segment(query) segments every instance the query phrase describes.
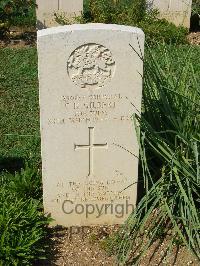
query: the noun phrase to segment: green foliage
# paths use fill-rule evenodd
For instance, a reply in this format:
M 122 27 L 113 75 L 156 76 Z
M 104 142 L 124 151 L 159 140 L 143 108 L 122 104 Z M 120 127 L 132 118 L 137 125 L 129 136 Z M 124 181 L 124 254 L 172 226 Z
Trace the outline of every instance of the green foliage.
M 130 217 L 127 222 L 121 233 L 121 245 L 118 245 L 119 249 L 119 260 L 123 262 L 128 261 L 137 264 L 150 246 L 159 238 L 159 246 L 164 242 L 165 237 L 169 234 L 171 238 L 166 252 L 170 252 L 173 248 L 174 244 L 184 245 L 196 255 L 200 260 L 200 212 L 199 208 L 200 190 L 200 165 L 199 161 L 200 147 L 200 87 L 199 89 L 200 66 L 195 59 L 198 55 L 199 49 L 187 47 L 180 48 L 160 46 L 159 49 L 145 51 L 145 65 L 143 103 L 143 113 L 141 118 L 136 117 L 139 122 L 141 127 L 141 131 L 138 135 L 140 144 L 140 158 L 142 167 L 141 171 L 143 175 L 139 178 L 144 182 L 146 193 L 139 203 L 136 209 Z
M 75 24 L 79 23 L 80 24 L 84 24 L 85 22 L 85 18 L 84 20 L 83 16 L 74 16 L 73 18 L 73 16 L 69 18 L 64 15 L 65 14 L 59 13 L 55 13 L 54 16 L 55 21 L 59 24 L 62 25 L 66 25 Z
M 16 172 L 15 175 L 8 173 L 4 175 L 4 180 L 9 180 L 8 186 L 7 186 L 10 192 L 11 193 L 15 194 L 17 198 L 23 198 L 28 199 L 26 198 L 41 199 L 42 197 L 42 193 L 41 174 L 39 170 L 38 170 L 33 167 L 28 166 L 27 162 L 25 168 L 20 171 Z
M 1 0 L 0 3 L 0 33 L 3 34 L 7 31 L 8 31 L 10 26 L 13 25 L 33 25 L 35 22 L 35 0 Z
M 76 17 L 70 20 L 63 15 L 55 14 L 55 20 L 62 25 L 69 24 L 73 22 L 80 23 L 97 22 L 95 23 L 117 24 L 135 26 L 142 28 L 145 32 L 148 43 L 155 43 L 160 42 L 182 44 L 187 42 L 186 36 L 187 30 L 182 27 L 177 27 L 173 24 L 163 20 L 157 19 L 157 11 L 148 11 L 146 7 L 146 0 L 84 0 L 84 11 L 83 16 Z M 9 31 L 9 27 L 12 25 L 18 25 L 22 26 L 26 25 L 35 25 L 36 18 L 35 13 L 36 6 L 35 4 L 35 0 L 1 0 L 0 5 L 0 34 L 4 34 Z M 198 0 L 193 3 L 194 10 L 198 9 Z
M 157 18 L 158 13 L 155 11 L 148 11 L 146 7 L 146 0 L 96 0 L 89 0 L 85 3 L 84 14 L 84 22 L 104 23 L 109 24 L 117 24 L 135 26 L 142 28 L 145 33 L 147 42 L 150 43 L 164 42 L 169 44 L 171 43 L 182 44 L 187 42 L 186 37 L 187 29 L 180 27 L 176 27 L 174 24 L 170 23 L 163 19 L 162 20 Z
M 200 0 L 193 0 L 192 3 L 192 14 L 199 14 L 200 16 Z
M 36 259 L 41 259 L 45 258 L 46 248 L 44 245 L 44 239 L 46 235 L 46 227 L 51 219 L 44 217 L 41 201 L 42 196 L 41 189 L 41 176 L 39 171 L 26 164 L 25 168 L 13 175 L 8 173 L 1 173 L 0 178 L 0 265 L 32 265 L 31 263 Z
M 8 173 L 1 173 L 0 178 L 0 265 L 32 265 L 33 260 L 43 259 L 45 258 L 46 248 L 44 245 L 44 239 L 46 235 L 46 228 L 51 219 L 44 217 L 41 201 L 42 194 L 41 191 L 41 176 L 38 170 L 35 170 L 26 164 L 25 168 L 13 175 Z
M 0 190 L 0 264 L 5 265 L 31 265 L 30 262 L 34 259 L 42 258 L 44 254 L 44 247 L 42 247 L 42 241 L 45 235 L 45 227 L 48 221 L 39 210 L 40 203 L 30 198 L 24 199 L 26 198 L 18 199 L 17 196 L 4 186 Z
M 86 20 L 98 23 L 99 22 L 109 24 L 109 23 L 118 24 L 122 24 L 131 25 L 132 23 L 136 23 L 140 21 L 145 17 L 146 13 L 146 1 L 144 0 L 110 0 L 89 0 L 86 5 L 86 10 L 85 14 Z
M 158 42 L 162 43 L 164 42 L 168 44 L 174 43 L 175 44 L 184 44 L 188 42 L 186 36 L 188 32 L 187 28 L 181 27 L 177 27 L 173 24 L 164 19 L 158 19 L 158 13 L 154 10 L 148 11 L 146 5 L 146 0 L 92 0 L 88 0 L 84 2 L 84 12 L 82 17 L 77 17 L 73 18 L 76 22 L 81 23 L 96 23 L 115 24 L 135 26 L 143 29 L 147 43 L 150 44 L 157 44 Z M 63 25 L 73 23 L 63 15 L 56 15 L 55 18 L 58 23 Z
M 24 49 L 0 49 L 0 62 L 3 67 L 0 68 L 0 113 L 1 113 L 0 120 L 1 127 L 0 128 L 0 166 L 1 164 L 1 159 L 7 158 L 7 164 L 5 169 L 9 168 L 9 164 L 13 164 L 13 158 L 16 162 L 22 160 L 28 160 L 37 168 L 41 161 L 40 150 L 39 116 L 39 108 L 38 104 L 39 100 L 38 94 L 37 65 L 37 54 L 36 49 L 32 48 Z
M 49 220 L 43 216 L 42 203 L 42 193 L 40 163 L 41 160 L 40 155 L 39 118 L 38 93 L 37 68 L 37 56 L 36 49 L 29 48 L 27 49 L 0 49 L 0 64 L 5 67 L 0 68 L 0 125 L 1 123 L 0 132 L 0 233 L 0 265 L 31 265 L 34 260 L 44 257 L 47 249 L 44 243 L 44 238 L 46 234 L 46 226 Z
M 138 27 L 142 28 L 145 33 L 146 42 L 150 45 L 151 44 L 163 43 L 163 42 L 167 44 L 175 44 L 177 45 L 182 44 L 186 44 L 187 42 L 186 36 L 188 32 L 187 28 L 181 27 L 182 26 L 177 27 L 172 23 L 167 22 L 165 19 L 160 19 L 154 18 L 154 19 L 146 17 L 146 18 L 137 25 Z

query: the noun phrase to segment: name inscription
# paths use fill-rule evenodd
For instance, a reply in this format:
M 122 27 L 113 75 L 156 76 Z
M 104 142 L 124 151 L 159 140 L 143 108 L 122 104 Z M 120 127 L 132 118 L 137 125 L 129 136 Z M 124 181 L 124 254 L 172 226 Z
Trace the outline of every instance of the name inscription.
M 102 94 L 80 95 L 74 95 L 76 96 L 68 95 L 61 96 L 60 103 L 63 108 L 64 114 L 66 110 L 66 116 L 53 118 L 48 118 L 48 125 L 63 125 L 69 122 L 74 124 L 81 123 L 97 122 L 106 121 L 127 121 L 131 120 L 131 117 L 125 114 L 115 114 L 115 111 L 125 98 L 120 94 Z

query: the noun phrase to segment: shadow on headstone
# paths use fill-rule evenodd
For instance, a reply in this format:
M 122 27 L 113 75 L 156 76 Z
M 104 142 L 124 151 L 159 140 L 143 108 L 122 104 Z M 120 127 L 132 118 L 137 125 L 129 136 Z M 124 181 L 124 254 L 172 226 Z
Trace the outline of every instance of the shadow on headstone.
M 0 156 L 0 173 L 4 171 L 14 174 L 15 172 L 19 171 L 23 168 L 25 167 L 25 160 L 22 158 L 15 157 L 1 158 Z

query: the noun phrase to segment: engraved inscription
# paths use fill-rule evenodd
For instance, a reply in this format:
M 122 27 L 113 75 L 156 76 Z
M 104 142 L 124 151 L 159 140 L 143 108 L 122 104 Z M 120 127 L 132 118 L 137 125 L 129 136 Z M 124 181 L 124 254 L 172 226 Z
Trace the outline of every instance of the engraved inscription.
M 116 111 L 125 100 L 126 99 L 120 92 L 115 94 L 100 94 L 78 95 L 80 94 L 74 95 L 63 95 L 60 100 L 61 105 L 64 111 L 67 111 L 60 117 L 48 117 L 48 125 L 64 125 L 68 123 L 76 124 L 85 123 L 87 124 L 93 122 L 115 121 L 130 122 L 132 119 L 132 115 L 128 115 L 124 112 L 117 113 Z M 133 111 L 134 113 L 134 108 Z
M 111 51 L 102 45 L 96 44 L 90 43 L 92 44 L 86 44 L 79 47 L 74 51 L 73 51 L 68 60 L 67 64 L 67 68 L 69 76 L 74 83 L 78 86 L 82 88 L 98 88 L 102 87 L 109 81 L 110 81 L 114 74 L 115 68 L 115 62 L 112 55 Z
M 108 144 L 107 143 L 105 144 L 94 144 L 94 127 L 89 127 L 89 145 L 76 145 L 75 143 L 74 147 L 75 145 L 75 151 L 78 150 L 83 149 L 87 149 L 89 152 L 89 167 L 88 176 L 94 175 L 93 174 L 93 157 L 94 149 L 100 148 L 104 148 L 106 149 L 108 148 Z
M 124 174 L 116 170 L 114 176 L 110 179 L 101 180 L 96 176 L 90 177 L 86 176 L 81 178 L 81 181 L 70 180 L 66 180 L 57 183 L 57 187 L 63 189 L 63 193 L 59 193 L 55 200 L 59 200 L 61 202 L 66 199 L 70 200 L 74 202 L 89 202 L 87 201 L 94 202 L 99 201 L 101 202 L 121 200 L 130 200 L 130 196 L 127 192 L 126 188 L 130 185 L 128 181 L 128 177 L 124 176 Z
M 74 201 L 85 202 L 91 201 L 89 202 L 96 201 L 105 202 L 119 200 L 130 200 L 130 196 L 127 194 L 126 187 L 128 187 L 128 178 L 122 174 L 118 175 L 116 174 L 112 179 L 108 180 L 103 180 L 103 178 L 98 178 L 95 176 L 91 178 L 85 177 L 80 178 L 84 181 L 76 181 L 72 180 L 57 184 L 57 187 L 62 188 L 67 192 L 59 193 L 56 199 L 57 199 L 61 202 L 66 199 Z M 61 197 L 63 199 L 60 201 Z

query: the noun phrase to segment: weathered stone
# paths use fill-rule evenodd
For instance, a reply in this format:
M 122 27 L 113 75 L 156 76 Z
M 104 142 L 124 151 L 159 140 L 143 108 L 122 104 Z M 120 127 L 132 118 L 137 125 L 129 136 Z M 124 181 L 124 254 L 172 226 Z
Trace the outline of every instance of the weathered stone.
M 55 26 L 58 26 L 58 24 L 55 20 L 55 14 L 59 15 L 67 19 L 72 20 L 73 17 L 80 16 L 83 11 L 83 0 L 36 0 L 37 6 L 36 12 L 37 14 L 37 29 L 43 29 Z
M 76 25 L 59 27 L 38 31 L 39 80 L 40 86 L 40 99 L 42 150 L 44 200 L 45 212 L 51 215 L 55 220 L 54 224 L 64 225 L 64 226 L 108 224 L 122 224 L 131 212 L 136 203 L 138 175 L 138 158 L 139 150 L 134 123 L 131 117 L 135 113 L 140 114 L 141 109 L 142 87 L 144 34 L 140 29 L 126 26 L 97 24 L 88 24 L 86 25 Z
M 160 18 L 164 18 L 170 22 L 174 23 L 177 26 L 183 26 L 187 28 L 190 28 L 190 22 L 191 12 L 192 0 L 147 0 L 148 6 L 149 8 L 153 8 L 158 10 L 161 13 L 159 14 Z

